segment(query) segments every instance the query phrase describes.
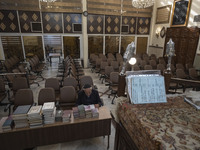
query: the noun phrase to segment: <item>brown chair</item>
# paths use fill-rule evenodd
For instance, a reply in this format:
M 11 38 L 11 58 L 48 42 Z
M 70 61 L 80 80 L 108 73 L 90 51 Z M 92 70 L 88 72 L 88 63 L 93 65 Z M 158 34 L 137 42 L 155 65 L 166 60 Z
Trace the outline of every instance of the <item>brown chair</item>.
M 183 69 L 176 69 L 176 77 L 179 78 L 184 79 L 188 79 L 188 76 Z
M 182 65 L 184 64 L 179 63 L 177 64 L 176 65 L 176 69 L 180 69 L 185 70 L 184 66 Z
M 111 53 L 109 53 L 108 52 L 107 57 L 112 59 L 115 60 L 115 56 Z
M 63 87 L 66 86 L 73 86 L 77 92 L 78 90 L 78 84 L 77 80 L 73 77 L 66 77 L 63 82 Z
M 108 62 L 101 62 L 100 69 L 100 81 L 103 76 L 104 78 L 105 72 L 105 67 L 108 66 Z
M 145 65 L 147 65 L 146 61 L 145 60 L 141 60 L 140 62 L 140 66 L 141 70 L 143 70 Z
M 4 80 L 2 79 L 0 79 L 0 106 L 6 105 L 9 103 L 1 103 L 6 99 L 7 95 L 9 99 L 9 90 L 6 90 Z
M 199 77 L 195 68 L 190 68 L 189 71 L 189 77 L 193 80 L 200 80 L 200 75 Z
M 88 85 L 94 86 L 92 87 L 96 89 L 98 88 L 94 85 L 93 80 L 91 76 L 82 76 L 80 79 L 79 85 L 80 83 L 80 89 L 82 89 L 82 87 L 86 84 L 90 84 Z
M 111 64 L 111 66 L 113 66 L 114 71 L 117 72 L 119 71 L 119 65 L 117 61 L 112 61 Z
M 166 69 L 165 68 L 164 64 L 157 64 L 157 70 L 160 70 L 161 72 L 162 75 L 164 73 L 162 72 Z
M 73 86 L 65 86 L 60 89 L 60 94 L 59 105 L 61 108 L 70 109 L 76 105 L 76 101 L 77 95 L 75 90 Z
M 105 82 L 110 82 L 110 73 L 113 72 L 114 72 L 113 66 L 106 66 L 105 69 L 105 78 L 102 79 L 105 79 Z
M 110 87 L 109 87 L 111 91 L 111 92 L 112 93 L 107 96 L 110 97 L 110 95 L 114 95 L 114 96 L 111 103 L 113 104 L 114 100 L 117 96 L 118 87 L 119 73 L 120 72 L 111 72 L 110 75 Z
M 43 105 L 43 103 L 48 102 L 56 102 L 55 92 L 53 88 L 44 88 L 40 90 L 38 96 L 38 105 Z
M 133 71 L 139 71 L 140 69 L 140 67 L 139 66 L 135 64 L 133 67 Z
M 155 60 L 150 60 L 149 63 L 152 67 L 152 69 L 156 69 L 157 68 L 157 64 Z
M 144 68 L 144 70 L 152 70 L 152 66 L 150 65 L 145 65 Z
M 60 92 L 60 87 L 59 80 L 56 78 L 48 78 L 47 80 L 46 78 L 45 84 L 45 88 L 50 87 L 54 89 L 55 90 L 56 100 L 60 99 L 59 98 Z

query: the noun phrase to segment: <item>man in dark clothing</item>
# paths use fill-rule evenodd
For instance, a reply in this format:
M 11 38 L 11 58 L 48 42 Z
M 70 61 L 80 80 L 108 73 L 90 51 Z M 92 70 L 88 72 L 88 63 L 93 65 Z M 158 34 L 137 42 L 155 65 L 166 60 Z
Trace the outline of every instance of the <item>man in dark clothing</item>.
M 91 85 L 87 84 L 86 83 L 83 87 L 83 91 L 82 89 L 78 94 L 77 106 L 78 105 L 82 105 L 80 104 L 87 105 L 96 104 L 96 107 L 102 106 L 102 103 L 100 99 L 98 91 L 97 91 L 93 89 L 92 89 Z

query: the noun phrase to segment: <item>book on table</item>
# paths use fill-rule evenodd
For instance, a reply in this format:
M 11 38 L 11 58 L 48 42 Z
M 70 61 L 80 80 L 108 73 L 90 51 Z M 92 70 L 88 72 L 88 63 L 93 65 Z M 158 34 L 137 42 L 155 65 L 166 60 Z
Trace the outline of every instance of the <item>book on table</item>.
M 6 119 L 2 126 L 2 130 L 4 131 L 8 131 L 12 130 L 13 124 L 14 126 L 14 122 L 11 116 L 7 117 L 6 118 Z
M 32 106 L 29 111 L 28 114 L 28 120 L 30 127 L 30 128 L 34 128 L 43 126 L 42 113 L 41 115 L 42 105 L 37 105 L 39 106 Z

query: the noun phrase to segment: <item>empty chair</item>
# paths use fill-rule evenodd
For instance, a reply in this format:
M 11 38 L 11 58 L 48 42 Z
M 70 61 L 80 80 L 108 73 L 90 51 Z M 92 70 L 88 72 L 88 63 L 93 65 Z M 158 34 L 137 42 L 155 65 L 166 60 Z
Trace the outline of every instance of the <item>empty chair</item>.
M 109 87 L 111 91 L 111 94 L 108 96 L 110 97 L 110 95 L 113 95 L 114 95 L 114 96 L 111 103 L 113 104 L 114 100 L 117 96 L 118 84 L 119 77 L 119 73 L 117 72 L 111 72 L 110 75 L 110 87 Z
M 78 91 L 78 84 L 77 80 L 73 77 L 66 77 L 63 82 L 63 86 L 73 86 L 76 91 Z
M 2 103 L 7 96 L 8 95 L 9 97 L 8 93 L 9 94 L 5 87 L 4 81 L 1 79 L 0 80 L 0 105 L 7 105 L 7 103 Z
M 191 63 L 187 63 L 186 65 L 185 63 L 185 68 L 188 73 L 189 71 L 190 70 L 188 69 L 193 68 L 193 64 Z
M 101 58 L 97 58 L 96 62 L 96 66 L 95 69 L 96 73 L 99 73 L 100 72 L 100 68 L 101 62 L 102 61 Z
M 149 63 L 152 67 L 152 69 L 156 69 L 157 68 L 157 64 L 155 60 L 150 60 Z
M 147 65 L 146 61 L 145 60 L 141 60 L 140 63 L 140 67 L 143 71 L 145 65 Z
M 146 64 L 149 64 L 149 57 L 145 57 L 142 59 L 146 61 Z
M 105 81 L 108 82 L 110 81 L 110 73 L 113 72 L 114 72 L 113 66 L 106 66 L 105 69 Z
M 112 59 L 115 60 L 115 56 L 111 53 L 109 53 L 108 52 L 107 57 Z
M 105 67 L 108 66 L 108 62 L 101 62 L 100 69 L 100 79 L 104 77 L 105 73 Z
M 119 53 L 116 54 L 116 59 L 118 60 L 122 60 L 123 62 L 123 58 L 121 54 Z
M 107 61 L 107 57 L 103 54 L 99 54 L 99 59 L 100 57 L 102 61 Z
M 181 69 L 185 70 L 184 66 L 182 65 L 184 64 L 179 63 L 177 64 L 176 65 L 176 69 Z
M 46 79 L 45 83 L 45 87 L 50 87 L 54 89 L 55 90 L 56 98 L 57 99 L 59 99 L 60 89 L 60 87 L 59 80 L 55 78 L 48 78 L 50 79 Z
M 176 69 L 176 76 L 177 78 L 186 79 L 188 78 L 188 74 L 187 76 L 185 72 L 183 69 Z
M 67 106 L 67 109 L 70 109 L 76 105 L 76 96 L 77 98 L 76 92 L 73 86 L 65 86 L 60 89 L 60 93 L 59 106 L 63 108 L 64 106 L 65 110 Z
M 189 71 L 189 77 L 194 80 L 200 80 L 200 79 L 195 68 L 190 68 Z
M 140 69 L 140 67 L 139 66 L 135 64 L 133 67 L 133 71 L 139 71 Z
M 55 92 L 53 88 L 44 88 L 40 90 L 38 96 L 38 105 L 43 105 L 43 103 L 48 102 L 56 102 Z
M 160 70 L 161 72 L 162 75 L 165 68 L 164 64 L 157 64 L 157 70 Z
M 119 71 L 119 65 L 117 61 L 112 61 L 111 64 L 111 66 L 113 66 L 114 71 L 117 72 Z
M 150 65 L 145 65 L 144 68 L 144 70 L 152 70 L 152 66 Z
M 107 61 L 109 66 L 110 66 L 112 61 L 113 61 L 113 58 L 108 58 Z M 118 63 L 119 63 L 119 62 L 118 61 Z

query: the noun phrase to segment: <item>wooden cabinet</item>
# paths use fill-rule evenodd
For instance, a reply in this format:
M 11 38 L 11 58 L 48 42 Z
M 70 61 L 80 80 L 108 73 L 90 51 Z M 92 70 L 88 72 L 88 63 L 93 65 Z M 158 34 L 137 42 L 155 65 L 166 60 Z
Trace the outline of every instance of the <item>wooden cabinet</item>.
M 184 65 L 188 63 L 192 63 L 193 64 L 197 48 L 199 39 L 199 28 L 195 27 L 197 28 L 178 27 L 174 28 L 167 28 L 165 43 L 164 48 L 164 55 L 166 50 L 166 45 L 170 38 L 172 38 L 172 39 L 175 44 L 175 51 L 176 55 L 174 58 L 175 63 L 180 63 L 184 64 Z
M 114 150 L 138 150 L 138 149 L 131 138 L 126 130 L 121 123 L 116 123 L 116 128 L 115 143 Z

